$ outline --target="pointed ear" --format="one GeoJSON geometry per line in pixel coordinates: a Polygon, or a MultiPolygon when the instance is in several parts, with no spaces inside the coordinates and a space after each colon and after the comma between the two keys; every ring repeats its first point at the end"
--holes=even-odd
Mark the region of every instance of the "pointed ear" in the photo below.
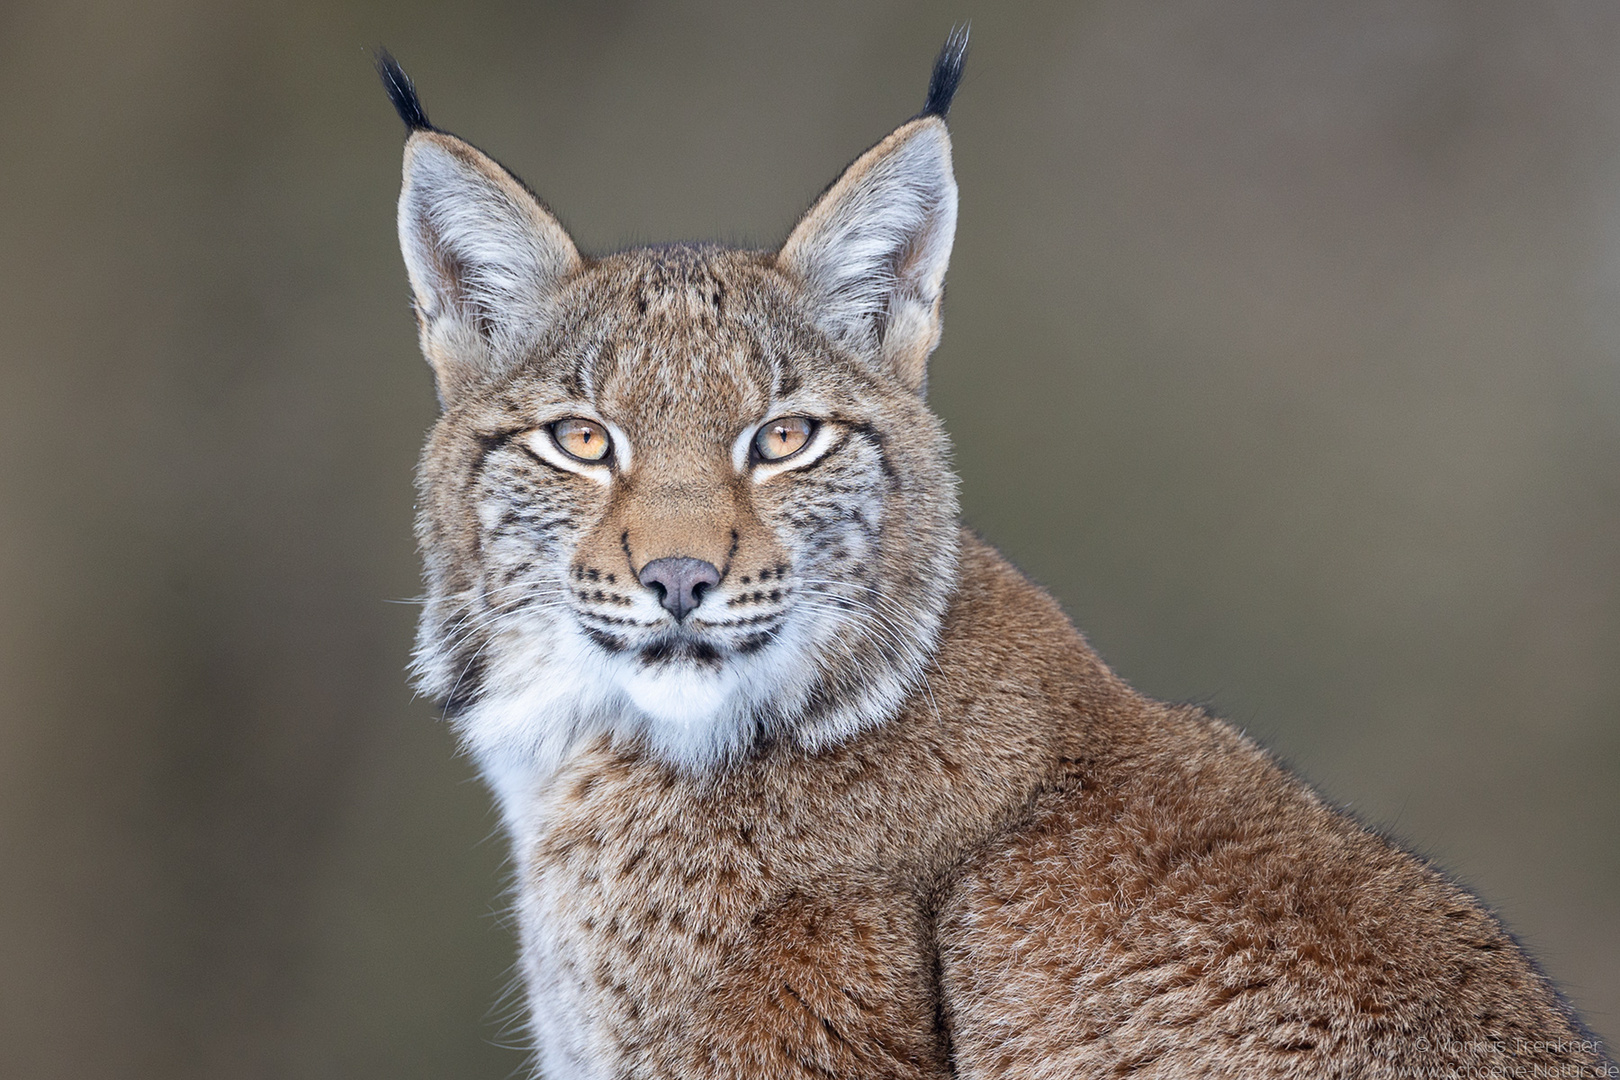
{"type": "Polygon", "coordinates": [[[435,371],[441,403],[449,404],[467,383],[496,373],[517,360],[539,336],[550,316],[558,284],[582,264],[576,247],[561,225],[520,181],[491,158],[457,137],[425,126],[425,116],[406,141],[403,183],[398,209],[398,230],[412,289],[423,352],[435,371]]]}
{"type": "Polygon", "coordinates": [[[799,222],[778,254],[779,264],[808,289],[817,325],[834,340],[911,389],[921,392],[926,382],[926,360],[939,341],[945,273],[953,241],[957,210],[957,189],[952,171],[950,137],[941,115],[924,115],[902,126],[854,162],[799,222]]]}

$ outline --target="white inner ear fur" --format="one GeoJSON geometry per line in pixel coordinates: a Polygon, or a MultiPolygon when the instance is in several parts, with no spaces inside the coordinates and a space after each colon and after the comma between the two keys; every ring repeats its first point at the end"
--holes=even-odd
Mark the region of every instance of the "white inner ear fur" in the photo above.
{"type": "Polygon", "coordinates": [[[926,116],[902,126],[852,164],[798,224],[778,254],[781,264],[807,284],[816,307],[814,316],[820,328],[842,346],[877,365],[912,389],[920,390],[925,379],[927,358],[939,340],[941,300],[957,215],[957,190],[952,170],[949,134],[942,119],[926,116]]]}
{"type": "Polygon", "coordinates": [[[438,375],[441,394],[447,401],[459,383],[516,357],[543,330],[557,284],[581,264],[577,249],[563,228],[517,180],[491,159],[460,139],[437,131],[417,131],[406,143],[398,222],[401,246],[414,296],[424,353],[438,375]]]}

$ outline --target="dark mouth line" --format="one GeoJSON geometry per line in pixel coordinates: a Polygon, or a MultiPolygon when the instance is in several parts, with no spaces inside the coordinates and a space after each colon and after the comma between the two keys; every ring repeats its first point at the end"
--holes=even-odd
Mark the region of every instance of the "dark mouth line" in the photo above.
{"type": "Polygon", "coordinates": [[[614,651],[660,651],[675,647],[714,652],[719,656],[728,653],[746,655],[758,651],[763,645],[777,636],[785,622],[782,612],[764,614],[747,618],[693,626],[690,630],[710,633],[745,630],[747,635],[738,641],[711,641],[686,635],[656,641],[650,646],[638,647],[622,636],[637,630],[654,631],[668,627],[663,623],[652,623],[576,610],[575,614],[584,631],[600,644],[602,635],[611,636],[618,646],[614,651]]]}
{"type": "Polygon", "coordinates": [[[713,670],[719,670],[728,660],[752,656],[779,638],[781,626],[777,625],[753,632],[731,642],[723,643],[686,639],[662,640],[645,647],[630,647],[626,651],[634,652],[638,660],[646,667],[661,667],[689,663],[713,670]]]}
{"type": "Polygon", "coordinates": [[[672,663],[688,662],[711,668],[720,668],[724,658],[718,648],[707,642],[684,639],[667,639],[638,650],[638,658],[644,666],[661,666],[672,663]]]}
{"type": "MultiPolygon", "coordinates": [[[[785,605],[774,610],[722,621],[706,621],[693,619],[692,627],[699,629],[722,629],[752,626],[784,617],[789,608],[785,605]]],[[[611,615],[585,607],[576,606],[572,609],[579,618],[594,620],[606,625],[618,627],[634,627],[649,629],[666,625],[664,620],[650,622],[626,616],[611,615]]]]}

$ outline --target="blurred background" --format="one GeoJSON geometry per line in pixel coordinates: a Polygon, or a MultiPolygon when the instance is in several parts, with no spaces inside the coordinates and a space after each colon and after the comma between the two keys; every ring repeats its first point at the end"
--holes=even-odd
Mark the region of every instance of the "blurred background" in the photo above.
{"type": "Polygon", "coordinates": [[[0,1021],[0,1074],[17,1078],[510,1077],[523,1059],[502,1034],[511,941],[501,918],[504,854],[486,798],[430,704],[411,698],[404,672],[419,586],[411,536],[413,458],[436,407],[415,339],[393,225],[402,132],[372,73],[369,49],[386,43],[413,74],[435,121],[485,147],[530,181],[591,251],[671,238],[773,245],[841,166],[920,106],[933,54],[953,21],[973,19],[973,58],[952,118],[963,207],[931,397],[955,436],[968,520],[1056,593],[1109,662],[1150,694],[1206,702],[1277,749],[1336,800],[1430,855],[1492,903],[1603,1036],[1620,1039],[1620,6],[1601,0],[1530,5],[1472,0],[743,3],[209,3],[202,0],[5,0],[0,18],[0,1021]]]}

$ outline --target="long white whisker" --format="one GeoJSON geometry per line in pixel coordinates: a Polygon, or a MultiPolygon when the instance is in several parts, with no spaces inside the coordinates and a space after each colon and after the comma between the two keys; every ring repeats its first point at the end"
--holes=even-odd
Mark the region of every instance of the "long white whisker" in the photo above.
{"type": "MultiPolygon", "coordinates": [[[[826,611],[853,616],[854,627],[867,634],[878,633],[893,647],[903,653],[923,652],[926,643],[915,629],[899,623],[878,608],[865,606],[857,600],[843,595],[807,587],[802,589],[808,609],[826,611]],[[827,600],[835,600],[837,604],[828,604],[827,600]]],[[[917,668],[937,722],[943,727],[943,719],[924,663],[917,668]]],[[[869,595],[882,599],[875,591],[869,595]]]]}
{"type": "MultiPolygon", "coordinates": [[[[832,609],[840,613],[858,616],[853,627],[861,632],[869,635],[873,633],[881,634],[893,647],[902,652],[910,652],[920,647],[920,642],[913,642],[901,637],[898,629],[885,625],[876,612],[866,609],[839,606],[832,609]]],[[[917,669],[937,722],[943,727],[943,721],[925,664],[917,669]]],[[[806,606],[812,609],[829,610],[824,606],[813,601],[806,606]]]]}
{"type": "Polygon", "coordinates": [[[520,610],[545,610],[561,607],[562,589],[553,582],[525,582],[517,583],[526,593],[504,599],[500,594],[515,587],[511,585],[499,587],[478,597],[486,606],[471,606],[457,622],[442,632],[448,640],[447,645],[453,649],[461,643],[455,637],[463,627],[470,625],[468,637],[480,628],[479,620],[496,618],[505,614],[514,614],[520,610]],[[536,608],[532,600],[543,599],[549,601],[536,608]]]}
{"type": "Polygon", "coordinates": [[[478,634],[488,635],[463,665],[445,698],[453,700],[461,684],[487,649],[498,637],[504,626],[515,622],[519,615],[561,607],[560,590],[550,582],[521,583],[522,593],[514,597],[504,598],[499,595],[512,587],[505,586],[479,597],[487,604],[494,600],[493,606],[470,607],[455,624],[445,630],[438,648],[445,652],[454,653],[478,634]],[[537,598],[546,602],[537,605],[533,603],[537,598]]]}
{"type": "Polygon", "coordinates": [[[839,581],[832,579],[809,578],[800,580],[804,586],[834,586],[858,590],[861,602],[868,602],[885,610],[890,614],[899,618],[909,619],[915,614],[907,610],[891,598],[887,597],[874,586],[839,581]]]}

